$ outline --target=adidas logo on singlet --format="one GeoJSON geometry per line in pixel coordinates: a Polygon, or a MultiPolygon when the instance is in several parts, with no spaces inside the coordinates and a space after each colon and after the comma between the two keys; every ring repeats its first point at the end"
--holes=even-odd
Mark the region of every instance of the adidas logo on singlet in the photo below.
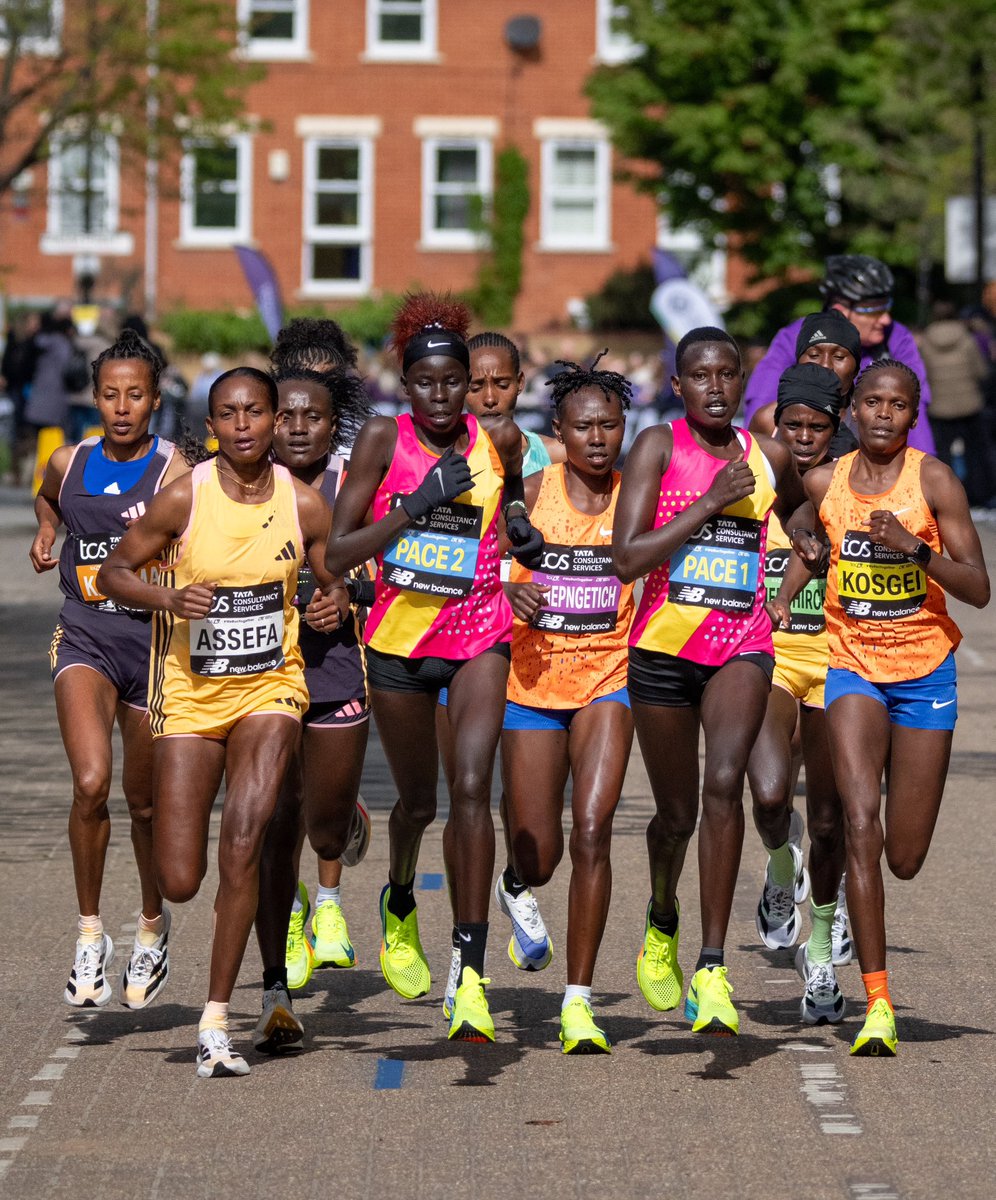
{"type": "Polygon", "coordinates": [[[282,548],[280,552],[275,557],[275,561],[284,561],[296,559],[297,555],[294,543],[289,539],[282,548]]]}
{"type": "Polygon", "coordinates": [[[114,481],[104,488],[104,494],[115,495],[121,494],[120,487],[117,481],[114,481]]]}
{"type": "Polygon", "coordinates": [[[131,521],[136,520],[142,516],[146,510],[145,501],[140,501],[136,504],[131,506],[120,514],[121,518],[127,521],[131,521]]]}

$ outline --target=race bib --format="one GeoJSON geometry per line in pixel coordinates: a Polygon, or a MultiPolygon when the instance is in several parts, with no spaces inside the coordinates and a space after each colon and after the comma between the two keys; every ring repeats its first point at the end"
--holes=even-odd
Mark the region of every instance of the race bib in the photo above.
{"type": "MultiPolygon", "coordinates": [[[[110,612],[130,612],[134,611],[107,598],[96,586],[96,578],[101,565],[124,536],[122,532],[73,535],[73,563],[80,594],[84,602],[99,611],[110,612]]],[[[153,560],[140,568],[136,574],[144,581],[153,584],[160,584],[159,564],[153,560]]]]}
{"type": "Polygon", "coordinates": [[[838,597],[844,615],[857,620],[901,620],[914,614],[925,604],[927,593],[927,578],[922,569],[901,553],[873,543],[866,532],[849,530],[843,536],[837,568],[838,597]]]}
{"type": "Polygon", "coordinates": [[[670,559],[668,599],[670,603],[702,607],[740,616],[747,616],[755,606],[759,572],[760,543],[762,523],[755,519],[720,514],[707,520],[670,559]]]}
{"type": "MultiPolygon", "coordinates": [[[[826,586],[825,579],[812,578],[805,586],[791,606],[791,628],[780,631],[795,634],[819,634],[825,629],[824,603],[826,586]]],[[[767,600],[772,600],[781,586],[791,554],[790,550],[780,548],[766,551],[765,560],[765,584],[767,600]]]]}
{"type": "Polygon", "coordinates": [[[284,628],[283,585],[280,581],[245,587],[218,587],[214,593],[211,610],[206,618],[189,621],[191,671],[199,675],[213,677],[234,677],[254,675],[281,667],[285,662],[282,646],[284,628]]]}
{"type": "MultiPolygon", "coordinates": [[[[477,505],[458,503],[441,504],[425,517],[416,521],[387,545],[383,556],[382,579],[386,585],[413,592],[445,597],[464,597],[470,594],[474,583],[483,524],[483,508],[477,505]]],[[[393,496],[391,507],[395,507],[401,496],[393,496]]]]}
{"type": "Polygon", "coordinates": [[[576,636],[612,631],[616,627],[622,584],[612,572],[611,547],[573,547],[547,543],[540,568],[532,573],[533,583],[549,587],[543,609],[530,624],[538,630],[576,636]]]}

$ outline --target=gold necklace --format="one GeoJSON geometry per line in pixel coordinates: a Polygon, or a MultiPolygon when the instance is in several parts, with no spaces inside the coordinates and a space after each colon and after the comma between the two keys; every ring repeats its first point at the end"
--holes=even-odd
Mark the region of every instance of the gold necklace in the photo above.
{"type": "Polygon", "coordinates": [[[216,461],[216,468],[219,473],[225,475],[237,484],[243,490],[253,493],[264,491],[269,485],[273,474],[272,463],[268,464],[269,469],[264,483],[250,484],[243,481],[235,474],[227,470],[221,466],[220,461],[216,461]]]}

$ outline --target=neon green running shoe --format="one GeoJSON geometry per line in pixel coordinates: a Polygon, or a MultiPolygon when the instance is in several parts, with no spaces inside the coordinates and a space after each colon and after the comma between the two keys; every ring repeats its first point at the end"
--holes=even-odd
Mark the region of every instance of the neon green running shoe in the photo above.
{"type": "Polygon", "coordinates": [[[299,990],[305,987],[311,977],[314,967],[314,957],[311,945],[305,934],[305,928],[310,912],[310,903],[306,886],[300,881],[296,892],[303,907],[300,911],[291,913],[288,929],[285,960],[289,990],[299,990]]]}
{"type": "Polygon", "coordinates": [[[383,975],[390,986],[403,998],[414,999],[428,993],[431,985],[430,971],[420,941],[416,908],[402,921],[388,910],[387,902],[390,885],[383,887],[380,899],[380,908],[382,927],[382,940],[379,959],[383,975]]]}
{"type": "Polygon", "coordinates": [[[591,1006],[581,997],[577,997],[564,1007],[561,1012],[561,1029],[559,1034],[564,1054],[586,1055],[611,1053],[611,1048],[604,1031],[595,1024],[591,1006]]]}
{"type": "Polygon", "coordinates": [[[727,967],[701,968],[693,975],[686,999],[684,1011],[686,1018],[693,1022],[693,1031],[722,1036],[737,1036],[739,1032],[739,1016],[730,999],[733,989],[727,978],[727,967]]]}
{"type": "Polygon", "coordinates": [[[850,1054],[854,1056],[873,1057],[896,1057],[898,1042],[894,1011],[886,1000],[880,999],[874,1002],[868,1012],[863,1026],[850,1047],[850,1054]]]}
{"type": "Polygon", "coordinates": [[[481,977],[471,968],[465,966],[462,976],[462,984],[456,989],[450,1021],[448,1039],[480,1043],[495,1042],[495,1031],[485,994],[485,988],[491,979],[481,977]]]}
{"type": "Polygon", "coordinates": [[[642,994],[651,1007],[659,1011],[673,1010],[680,1003],[683,984],[683,975],[678,963],[679,930],[671,937],[653,927],[650,920],[651,903],[647,905],[644,942],[637,960],[637,978],[642,994]]]}
{"type": "Polygon", "coordinates": [[[355,965],[355,952],[350,940],[347,925],[340,905],[331,900],[327,900],[317,906],[312,921],[313,948],[316,968],[331,966],[335,968],[349,968],[355,965]]]}

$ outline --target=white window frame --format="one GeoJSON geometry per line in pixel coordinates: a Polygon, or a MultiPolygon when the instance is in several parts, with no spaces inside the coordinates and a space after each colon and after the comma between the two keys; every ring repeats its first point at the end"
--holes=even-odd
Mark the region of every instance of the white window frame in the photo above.
{"type": "Polygon", "coordinates": [[[303,220],[301,292],[304,297],[325,298],[364,296],[369,292],[372,280],[374,146],[372,136],[318,135],[306,138],[304,149],[304,216],[303,220]],[[313,215],[313,199],[317,192],[317,167],[319,149],[331,146],[359,150],[358,219],[356,226],[326,226],[317,224],[313,215]],[[325,280],[311,278],[311,249],[319,244],[358,245],[360,252],[360,278],[356,280],[325,280]]]}
{"type": "MultiPolygon", "coordinates": [[[[53,56],[60,53],[64,14],[64,0],[49,0],[53,32],[51,37],[24,37],[19,44],[19,54],[30,54],[40,56],[53,56]]],[[[5,54],[9,49],[9,40],[0,33],[0,54],[5,54]]]]}
{"type": "Polygon", "coordinates": [[[195,140],[181,162],[180,240],[182,246],[212,247],[225,248],[250,241],[252,234],[252,140],[248,133],[217,139],[236,150],[236,176],[234,182],[236,201],[236,222],[231,228],[211,227],[198,227],[195,223],[195,198],[194,194],[196,161],[193,149],[210,145],[208,141],[195,140]]]}
{"type": "Polygon", "coordinates": [[[382,39],[379,34],[380,24],[379,19],[384,13],[384,0],[366,0],[366,50],[364,58],[369,61],[412,61],[438,62],[438,11],[437,0],[397,0],[405,12],[418,12],[422,19],[422,39],[418,42],[402,42],[382,39]]]}
{"type": "Polygon", "coordinates": [[[580,135],[551,136],[543,139],[541,154],[541,224],[540,247],[547,250],[568,251],[610,251],[611,211],[611,146],[606,138],[580,135]],[[554,226],[554,200],[561,195],[584,198],[582,190],[568,191],[554,185],[556,154],[563,149],[582,149],[595,151],[595,182],[592,197],[594,208],[594,231],[588,238],[575,232],[567,233],[557,231],[554,226]]]}
{"type": "Polygon", "coordinates": [[[628,6],[615,0],[596,0],[596,62],[612,65],[628,62],[641,52],[642,47],[627,35],[614,28],[614,18],[627,11],[628,6]]]}
{"type": "Polygon", "coordinates": [[[133,243],[132,235],[119,230],[120,204],[120,177],[118,140],[112,133],[101,133],[97,135],[104,140],[106,156],[104,188],[105,230],[97,233],[86,234],[62,230],[60,196],[62,177],[62,154],[78,144],[78,139],[53,136],[48,164],[47,220],[46,231],[41,240],[41,251],[48,254],[84,253],[107,254],[131,254],[133,243]]]}
{"type": "Polygon", "coordinates": [[[436,229],[435,224],[435,198],[437,194],[472,194],[481,196],[486,214],[493,196],[493,141],[487,137],[453,135],[425,137],[422,143],[422,238],[420,248],[438,250],[476,251],[487,245],[487,233],[466,230],[436,229]],[[447,149],[475,149],[477,156],[477,181],[473,189],[437,183],[438,151],[447,149]]]}
{"type": "MultiPolygon", "coordinates": [[[[309,55],[309,10],[310,0],[282,0],[294,16],[294,37],[289,39],[267,38],[252,38],[249,32],[249,24],[255,0],[238,0],[238,20],[243,30],[242,43],[243,54],[251,60],[268,61],[290,61],[307,59],[309,55]]],[[[265,3],[265,0],[256,0],[256,3],[265,3]]]]}

